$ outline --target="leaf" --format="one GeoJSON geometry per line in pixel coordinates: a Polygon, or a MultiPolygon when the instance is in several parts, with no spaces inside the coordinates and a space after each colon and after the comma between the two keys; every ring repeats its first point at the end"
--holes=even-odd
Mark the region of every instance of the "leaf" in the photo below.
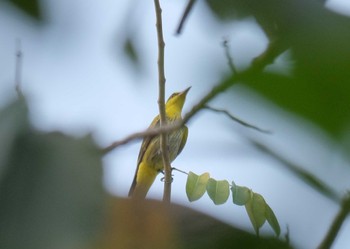
{"type": "Polygon", "coordinates": [[[127,57],[128,58],[129,58],[131,62],[132,62],[134,66],[138,66],[139,62],[140,64],[139,57],[137,51],[135,47],[134,40],[130,37],[129,37],[125,40],[124,45],[124,52],[127,57]]]}
{"type": "MultiPolygon", "coordinates": [[[[324,7],[321,1],[271,1],[277,3],[276,8],[269,8],[275,16],[280,18],[279,22],[284,24],[278,29],[284,32],[284,39],[290,48],[286,62],[289,63],[289,74],[284,76],[266,72],[241,81],[257,92],[274,102],[279,107],[305,118],[319,126],[335,138],[341,141],[345,132],[349,129],[350,103],[350,86],[349,82],[350,74],[349,66],[350,48],[350,35],[348,31],[350,26],[350,18],[331,11],[324,7]]],[[[265,14],[260,11],[261,16],[265,14]]],[[[265,4],[266,1],[259,1],[265,4]]]]}
{"type": "Polygon", "coordinates": [[[27,109],[26,104],[24,99],[21,99],[11,104],[2,110],[1,109],[0,116],[0,165],[3,165],[0,168],[0,183],[3,175],[7,169],[4,165],[5,165],[6,161],[8,158],[17,137],[20,134],[24,132],[28,129],[27,113],[27,109]]]}
{"type": "Polygon", "coordinates": [[[244,205],[251,199],[252,195],[252,191],[246,187],[236,185],[232,180],[232,187],[231,187],[233,203],[237,205],[244,205]]]}
{"type": "Polygon", "coordinates": [[[212,13],[218,18],[223,21],[231,21],[229,20],[245,17],[249,14],[247,8],[242,0],[237,1],[227,0],[215,1],[217,0],[206,0],[205,2],[209,8],[212,13]]]}
{"type": "Polygon", "coordinates": [[[42,20],[43,16],[39,0],[29,0],[31,1],[25,0],[7,0],[8,2],[12,4],[25,13],[31,17],[39,21],[42,20]]]}
{"type": "Polygon", "coordinates": [[[189,200],[191,202],[195,201],[201,198],[204,194],[206,190],[206,186],[208,181],[210,177],[209,173],[203,173],[203,174],[199,176],[192,172],[189,172],[186,184],[186,193],[189,200]]]}
{"type": "Polygon", "coordinates": [[[209,196],[213,201],[215,205],[219,205],[225,203],[227,200],[229,196],[229,184],[227,180],[222,180],[218,181],[212,178],[211,177],[208,181],[206,189],[209,196]]]}
{"type": "Polygon", "coordinates": [[[268,222],[274,231],[277,237],[280,235],[280,226],[278,221],[273,211],[267,203],[266,202],[266,206],[265,215],[268,222]]]}
{"type": "Polygon", "coordinates": [[[264,199],[260,194],[254,193],[253,193],[250,201],[246,203],[245,207],[251,222],[257,234],[258,236],[259,234],[259,230],[266,220],[266,203],[264,199]]]}

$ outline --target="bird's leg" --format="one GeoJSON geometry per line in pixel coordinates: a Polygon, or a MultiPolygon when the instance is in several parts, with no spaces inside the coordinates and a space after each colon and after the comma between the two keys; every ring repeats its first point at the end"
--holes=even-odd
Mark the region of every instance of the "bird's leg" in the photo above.
{"type": "MultiPolygon", "coordinates": [[[[158,170],[158,173],[162,173],[164,176],[164,173],[165,175],[164,170],[158,170]]],[[[165,181],[165,177],[163,176],[161,179],[162,183],[163,182],[165,181]]],[[[173,182],[173,177],[171,177],[171,182],[173,182]]],[[[172,166],[171,171],[171,173],[173,169],[174,169],[172,166]]]]}

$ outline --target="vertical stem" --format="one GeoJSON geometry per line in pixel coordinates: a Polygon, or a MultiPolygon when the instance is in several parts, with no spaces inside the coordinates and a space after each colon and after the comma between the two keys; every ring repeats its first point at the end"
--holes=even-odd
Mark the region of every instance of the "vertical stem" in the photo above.
{"type": "MultiPolygon", "coordinates": [[[[163,37],[162,20],[162,14],[161,16],[162,11],[160,5],[159,0],[154,0],[156,16],[156,24],[158,44],[158,69],[159,91],[159,95],[158,100],[160,120],[160,125],[164,127],[167,123],[165,108],[165,83],[166,81],[164,69],[164,49],[165,45],[163,37]]],[[[170,202],[171,196],[171,184],[172,180],[171,173],[171,168],[169,156],[168,145],[168,138],[167,133],[162,133],[160,136],[160,145],[161,149],[164,168],[165,178],[164,184],[163,201],[166,202],[170,202]]]]}

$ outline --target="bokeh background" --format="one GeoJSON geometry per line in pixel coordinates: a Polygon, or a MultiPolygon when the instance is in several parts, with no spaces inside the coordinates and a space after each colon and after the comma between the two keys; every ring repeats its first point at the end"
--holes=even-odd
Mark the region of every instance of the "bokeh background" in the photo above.
{"type": "MultiPolygon", "coordinates": [[[[59,131],[78,137],[90,133],[99,145],[103,147],[132,133],[145,129],[158,111],[157,100],[157,48],[154,7],[152,1],[86,1],[48,0],[41,1],[42,15],[38,20],[27,15],[7,1],[0,2],[0,69],[0,106],[4,106],[16,98],[14,82],[16,48],[20,39],[23,54],[22,75],[22,89],[28,100],[31,121],[37,129],[44,131],[59,131]],[[132,44],[135,58],[126,52],[125,46],[132,44]]],[[[252,144],[252,140],[261,142],[277,154],[315,176],[342,196],[350,186],[349,147],[349,123],[335,136],[332,130],[285,106],[261,91],[253,91],[254,87],[240,84],[214,99],[209,105],[219,108],[223,108],[241,119],[273,133],[263,134],[237,124],[223,115],[204,110],[189,121],[189,136],[186,148],[172,165],[184,171],[192,171],[198,174],[208,172],[216,179],[225,179],[246,186],[263,195],[279,219],[283,235],[288,231],[292,243],[300,248],[315,248],[325,235],[339,208],[338,204],[315,189],[273,157],[256,149],[252,144]]],[[[199,0],[187,21],[181,35],[176,36],[175,32],[187,1],[162,1],[165,40],[166,44],[165,62],[167,83],[166,90],[168,96],[173,92],[192,86],[184,108],[186,112],[230,72],[222,43],[225,38],[229,41],[229,50],[239,71],[249,67],[253,59],[265,50],[268,39],[253,17],[248,15],[241,18],[223,22],[217,18],[205,2],[199,0]]],[[[140,140],[118,148],[104,157],[104,184],[109,193],[126,197],[135,171],[140,140]]],[[[174,171],[172,201],[207,213],[225,222],[254,232],[244,208],[227,203],[216,207],[207,196],[196,202],[189,204],[185,192],[186,175],[174,171]]],[[[293,74],[297,63],[293,53],[287,50],[266,71],[288,77],[293,74]]],[[[342,15],[350,15],[350,2],[343,0],[332,0],[326,2],[326,8],[342,15]]],[[[333,248],[338,249],[350,247],[350,225],[348,219],[341,230],[333,248]]],[[[149,193],[150,198],[161,199],[163,184],[159,177],[149,193]]],[[[314,105],[312,96],[309,103],[296,93],[294,101],[314,105]]],[[[265,224],[263,234],[272,234],[272,230],[265,224]]],[[[345,120],[350,121],[345,111],[345,120]]]]}

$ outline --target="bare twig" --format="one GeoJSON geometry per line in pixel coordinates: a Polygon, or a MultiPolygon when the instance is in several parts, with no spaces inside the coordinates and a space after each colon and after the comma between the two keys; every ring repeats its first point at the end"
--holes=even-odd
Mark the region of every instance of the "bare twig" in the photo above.
{"type": "Polygon", "coordinates": [[[176,35],[180,35],[182,31],[183,27],[184,24],[187,19],[188,16],[193,7],[196,0],[189,0],[183,14],[181,19],[180,20],[179,24],[176,30],[176,35]]]}
{"type": "Polygon", "coordinates": [[[181,173],[188,175],[188,173],[184,171],[174,167],[172,167],[172,170],[175,170],[181,173]]]}
{"type": "Polygon", "coordinates": [[[350,212],[350,193],[348,192],[342,201],[341,207],[332,224],[326,236],[319,246],[318,249],[327,249],[331,248],[332,245],[339,232],[340,228],[350,212]]]}
{"type": "MultiPolygon", "coordinates": [[[[159,96],[158,100],[160,120],[160,127],[166,126],[167,122],[165,110],[165,83],[166,81],[164,69],[164,47],[165,45],[163,36],[162,19],[162,10],[160,5],[159,0],[154,0],[155,9],[156,17],[156,24],[158,44],[158,69],[159,91],[159,96]]],[[[163,201],[170,202],[171,196],[171,184],[172,180],[171,173],[171,168],[168,147],[168,137],[166,133],[162,133],[160,137],[160,144],[162,155],[165,176],[163,197],[163,201]]]]}
{"type": "Polygon", "coordinates": [[[23,54],[21,48],[21,41],[19,38],[16,42],[16,52],[15,77],[15,88],[19,97],[23,97],[23,96],[21,88],[21,82],[22,64],[22,60],[23,54]]]}
{"type": "Polygon", "coordinates": [[[227,111],[228,110],[214,108],[207,105],[203,108],[219,113],[223,113],[224,114],[232,120],[239,123],[240,124],[246,127],[257,130],[258,131],[264,133],[270,134],[273,132],[266,130],[262,129],[258,127],[252,125],[234,116],[227,111]]]}
{"type": "Polygon", "coordinates": [[[135,140],[144,138],[144,137],[157,135],[167,133],[175,130],[180,128],[183,124],[183,123],[184,122],[180,121],[165,126],[152,128],[149,128],[143,131],[134,133],[128,136],[121,140],[119,140],[102,149],[102,153],[104,154],[108,153],[118,147],[122,145],[124,145],[130,142],[135,140]]]}
{"type": "Polygon", "coordinates": [[[296,175],[301,179],[307,183],[316,190],[325,196],[339,204],[340,198],[338,194],[330,187],[324,182],[320,179],[301,168],[301,167],[290,162],[279,155],[271,149],[257,141],[250,139],[250,142],[258,149],[266,154],[270,156],[279,162],[289,170],[296,175]]]}
{"type": "Polygon", "coordinates": [[[230,53],[230,49],[228,43],[228,39],[224,39],[223,44],[225,50],[225,54],[228,61],[228,64],[231,70],[234,74],[238,74],[238,72],[233,62],[233,59],[230,53]]]}

